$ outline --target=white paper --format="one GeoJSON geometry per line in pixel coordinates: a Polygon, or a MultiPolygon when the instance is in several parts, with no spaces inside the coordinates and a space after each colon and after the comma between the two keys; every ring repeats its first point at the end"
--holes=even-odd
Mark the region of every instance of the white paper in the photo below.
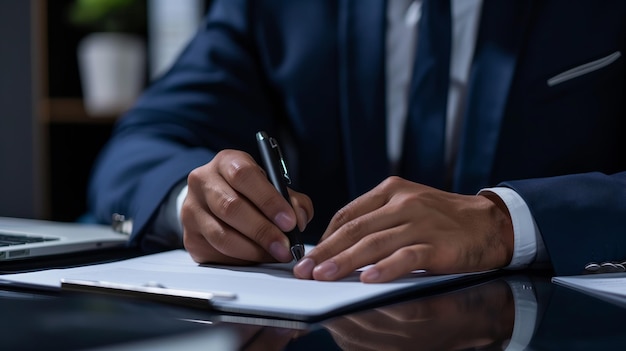
{"type": "Polygon", "coordinates": [[[117,262],[74,268],[49,270],[36,272],[4,275],[0,277],[4,284],[32,285],[37,287],[60,288],[60,279],[101,281],[135,285],[158,284],[173,289],[207,292],[228,292],[236,294],[236,298],[231,300],[213,300],[213,308],[226,312],[238,312],[294,319],[308,319],[312,317],[325,315],[384,297],[410,290],[418,290],[458,280],[470,276],[470,274],[428,276],[423,273],[413,273],[405,278],[382,284],[364,284],[359,281],[357,272],[344,280],[333,282],[326,282],[298,279],[293,276],[292,271],[293,264],[269,264],[254,266],[205,266],[195,263],[186,251],[176,250],[117,262]]]}
{"type": "Polygon", "coordinates": [[[594,274],[575,276],[569,276],[555,277],[551,280],[555,283],[569,287],[573,289],[599,297],[621,305],[626,305],[626,273],[606,273],[604,274],[594,274]]]}

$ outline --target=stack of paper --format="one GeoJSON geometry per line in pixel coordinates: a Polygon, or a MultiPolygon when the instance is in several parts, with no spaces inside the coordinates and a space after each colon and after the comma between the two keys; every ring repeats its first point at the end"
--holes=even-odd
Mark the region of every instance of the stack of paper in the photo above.
{"type": "Polygon", "coordinates": [[[116,262],[82,267],[5,275],[0,277],[0,283],[41,288],[60,289],[60,279],[101,283],[114,283],[128,286],[165,288],[173,291],[209,293],[215,292],[219,295],[230,295],[235,298],[216,298],[211,301],[211,308],[221,311],[285,318],[295,320],[312,320],[356,309],[360,306],[411,291],[416,291],[481,277],[484,273],[429,276],[423,273],[413,273],[404,278],[389,283],[379,284],[363,284],[358,279],[358,271],[348,278],[335,282],[325,282],[296,279],[292,273],[292,264],[269,264],[242,267],[236,266],[200,265],[194,262],[186,251],[176,250],[116,262]]]}
{"type": "Polygon", "coordinates": [[[555,283],[604,299],[623,306],[626,306],[626,273],[607,273],[603,274],[594,274],[575,276],[555,277],[551,280],[555,283]]]}

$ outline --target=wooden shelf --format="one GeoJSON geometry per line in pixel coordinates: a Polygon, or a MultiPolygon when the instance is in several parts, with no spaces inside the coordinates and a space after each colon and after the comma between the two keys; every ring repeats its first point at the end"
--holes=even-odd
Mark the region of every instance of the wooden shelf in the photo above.
{"type": "Polygon", "coordinates": [[[113,124],[121,113],[99,116],[92,116],[88,115],[80,98],[47,98],[49,99],[44,99],[42,103],[43,115],[47,117],[45,122],[52,123],[70,123],[93,124],[113,124]]]}

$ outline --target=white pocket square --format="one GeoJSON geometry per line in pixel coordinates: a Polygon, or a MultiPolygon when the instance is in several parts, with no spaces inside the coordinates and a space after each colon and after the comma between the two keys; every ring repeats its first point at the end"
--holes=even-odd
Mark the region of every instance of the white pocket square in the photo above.
{"type": "Polygon", "coordinates": [[[584,64],[568,70],[557,75],[547,80],[547,86],[554,86],[561,83],[574,78],[578,77],[605,67],[609,65],[621,57],[621,51],[617,51],[607,56],[584,64]]]}

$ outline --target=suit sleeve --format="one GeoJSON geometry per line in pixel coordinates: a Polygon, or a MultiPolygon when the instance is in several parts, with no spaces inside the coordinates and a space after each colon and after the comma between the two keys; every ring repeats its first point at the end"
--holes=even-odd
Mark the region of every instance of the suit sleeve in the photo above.
{"type": "Polygon", "coordinates": [[[261,77],[253,39],[251,34],[248,3],[238,0],[214,1],[202,26],[170,70],[147,89],[132,108],[119,120],[108,143],[99,155],[89,185],[88,201],[91,211],[99,222],[109,223],[114,212],[133,219],[132,245],[137,245],[159,207],[173,186],[184,180],[190,171],[210,161],[220,149],[235,148],[251,152],[254,148],[254,133],[263,127],[271,132],[273,113],[268,96],[267,84],[261,77]]]}
{"type": "Polygon", "coordinates": [[[523,197],[530,209],[540,231],[554,269],[557,275],[570,275],[581,274],[587,263],[626,259],[626,171],[616,174],[590,173],[559,176],[549,178],[511,181],[501,184],[511,188],[523,197]]]}

